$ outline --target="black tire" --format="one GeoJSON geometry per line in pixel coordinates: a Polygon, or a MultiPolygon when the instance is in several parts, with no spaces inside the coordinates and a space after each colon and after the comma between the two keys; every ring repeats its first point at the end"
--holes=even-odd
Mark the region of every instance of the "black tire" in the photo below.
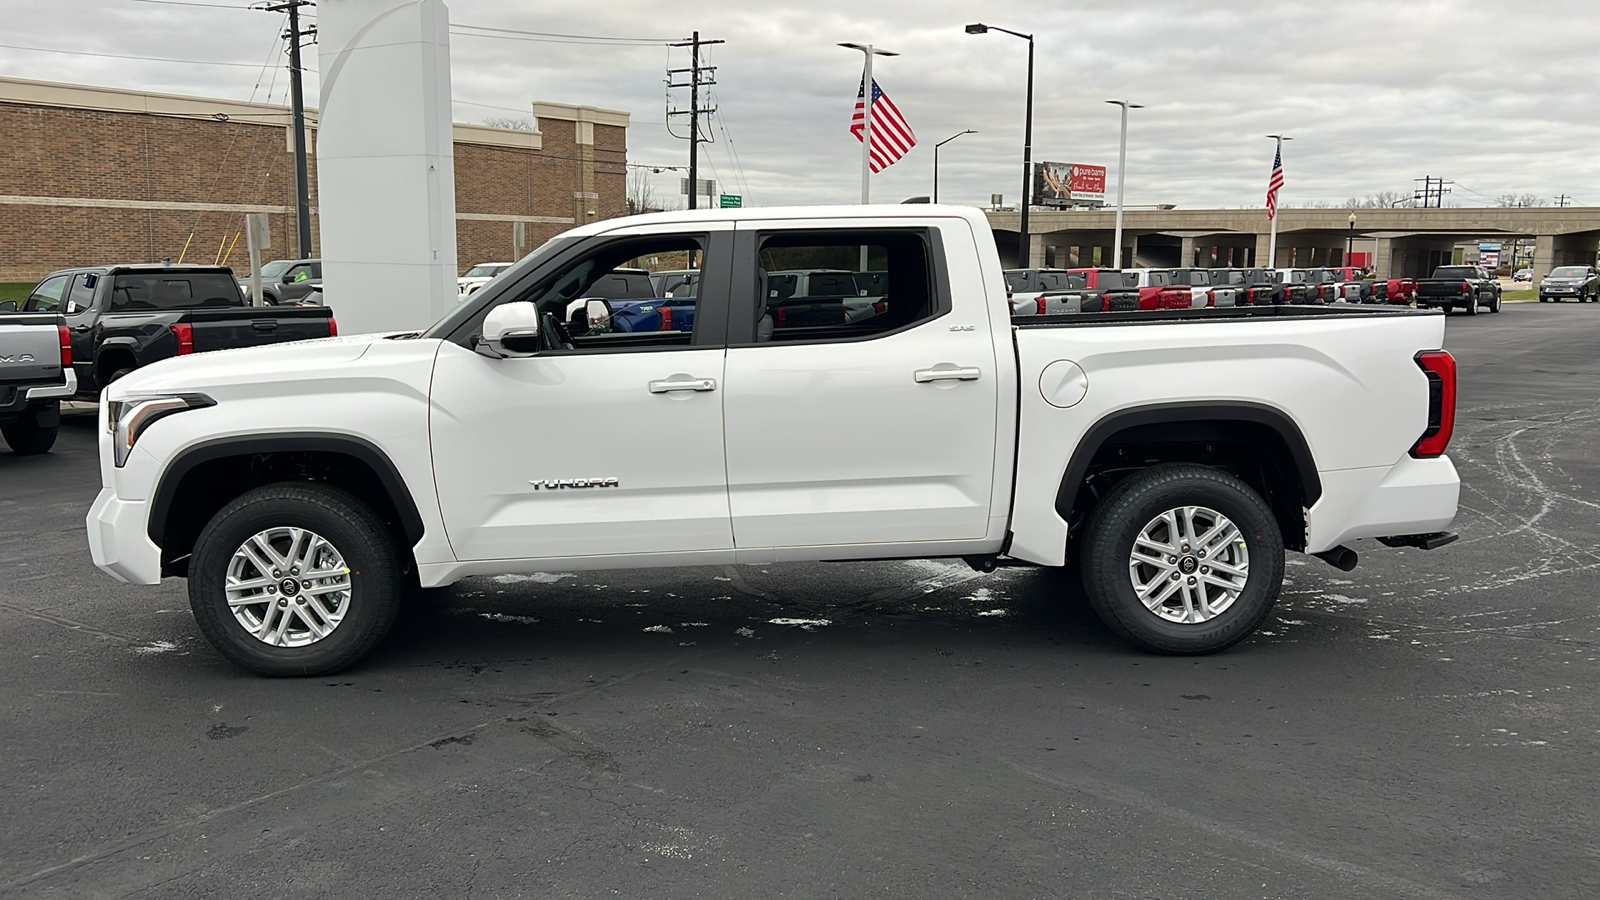
{"type": "Polygon", "coordinates": [[[1478,294],[1474,294],[1468,298],[1463,310],[1466,315],[1477,315],[1479,303],[1480,298],[1478,294]]]}
{"type": "Polygon", "coordinates": [[[14,454],[21,456],[43,454],[51,449],[58,435],[59,426],[41,427],[34,413],[29,411],[8,425],[0,426],[0,433],[14,454]]]}
{"type": "Polygon", "coordinates": [[[1501,311],[1502,302],[1502,296],[1499,294],[1494,294],[1490,304],[1489,312],[1497,314],[1501,311]]]}
{"type": "Polygon", "coordinates": [[[107,378],[105,384],[109,385],[131,373],[136,369],[129,367],[124,367],[112,371],[107,378]]]}
{"type": "Polygon", "coordinates": [[[1543,303],[1548,302],[1548,298],[1544,295],[1538,295],[1538,302],[1543,303]]]}
{"type": "Polygon", "coordinates": [[[340,489],[314,483],[277,483],[252,490],[229,503],[210,520],[197,539],[189,567],[189,593],[192,611],[201,630],[221,655],[243,668],[266,676],[313,676],[331,674],[353,665],[375,647],[394,623],[405,589],[405,577],[394,539],[377,516],[356,497],[340,489]],[[348,604],[342,617],[325,636],[299,647],[275,646],[252,635],[229,608],[225,585],[230,562],[245,542],[261,532],[278,527],[304,528],[326,539],[343,558],[350,579],[348,604]]]}
{"type": "MultiPolygon", "coordinates": [[[[1270,613],[1281,588],[1284,570],[1284,545],[1278,524],[1264,501],[1244,481],[1214,468],[1192,464],[1166,464],[1129,476],[1111,492],[1090,517],[1083,541],[1082,580],[1088,598],[1102,621],[1124,641],[1139,649],[1162,654],[1204,654],[1222,650],[1248,637],[1270,613]],[[1195,505],[1226,515],[1238,529],[1248,553],[1248,575],[1232,603],[1204,622],[1174,622],[1147,608],[1137,595],[1129,570],[1136,537],[1163,512],[1195,505]]],[[[1186,553],[1179,564],[1193,575],[1203,563],[1186,553]]]]}

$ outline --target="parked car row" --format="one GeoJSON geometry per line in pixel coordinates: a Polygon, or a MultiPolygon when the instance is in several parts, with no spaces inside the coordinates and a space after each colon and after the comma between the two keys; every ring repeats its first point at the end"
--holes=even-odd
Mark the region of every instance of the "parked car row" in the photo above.
{"type": "Polygon", "coordinates": [[[1416,281],[1402,278],[1377,279],[1354,267],[1305,269],[1232,268],[1010,269],[1005,272],[1014,316],[1027,316],[1134,309],[1151,310],[1275,304],[1322,304],[1339,302],[1406,305],[1416,297],[1416,281]]]}
{"type": "MultiPolygon", "coordinates": [[[[63,396],[57,388],[71,384],[65,396],[96,397],[106,385],[158,360],[212,350],[248,347],[337,335],[337,324],[330,309],[293,300],[277,307],[255,307],[246,302],[233,269],[220,266],[144,264],[71,268],[52,273],[40,281],[20,304],[10,300],[1,305],[0,329],[55,320],[63,340],[59,355],[67,380],[47,371],[53,388],[27,396],[54,401],[63,396]]],[[[52,411],[30,407],[36,428],[48,428],[52,411]]],[[[7,428],[21,428],[14,419],[7,428]]]]}

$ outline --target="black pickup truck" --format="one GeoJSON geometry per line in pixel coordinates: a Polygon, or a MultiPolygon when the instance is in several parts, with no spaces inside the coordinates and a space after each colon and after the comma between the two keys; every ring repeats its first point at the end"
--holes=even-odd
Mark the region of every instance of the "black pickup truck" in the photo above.
{"type": "Polygon", "coordinates": [[[1418,280],[1416,290],[1416,305],[1420,308],[1438,307],[1448,313],[1457,308],[1470,315],[1475,315],[1481,307],[1492,313],[1500,312],[1502,300],[1501,288],[1497,280],[1484,267],[1471,265],[1452,265],[1436,268],[1431,278],[1418,280]]]}
{"type": "Polygon", "coordinates": [[[336,335],[338,328],[330,310],[322,307],[250,307],[243,298],[232,270],[225,267],[168,265],[130,265],[68,269],[52,273],[39,283],[22,304],[22,312],[60,314],[70,334],[73,365],[80,395],[96,396],[103,386],[128,372],[160,360],[196,352],[263,345],[336,335]]]}

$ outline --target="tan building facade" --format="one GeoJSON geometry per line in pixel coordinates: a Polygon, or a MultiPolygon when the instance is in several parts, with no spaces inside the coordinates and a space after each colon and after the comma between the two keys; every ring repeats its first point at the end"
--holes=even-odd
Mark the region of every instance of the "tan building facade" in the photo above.
{"type": "MultiPolygon", "coordinates": [[[[0,80],[0,214],[0,282],[27,282],[61,267],[161,260],[229,264],[242,271],[248,263],[243,226],[245,212],[268,212],[273,242],[264,259],[297,257],[291,118],[288,107],[7,78],[0,80]]],[[[478,262],[512,260],[576,224],[625,214],[627,112],[537,101],[530,108],[533,131],[458,124],[454,128],[458,261],[463,269],[478,262]]],[[[317,256],[315,131],[309,141],[313,247],[308,255],[317,256]]]]}

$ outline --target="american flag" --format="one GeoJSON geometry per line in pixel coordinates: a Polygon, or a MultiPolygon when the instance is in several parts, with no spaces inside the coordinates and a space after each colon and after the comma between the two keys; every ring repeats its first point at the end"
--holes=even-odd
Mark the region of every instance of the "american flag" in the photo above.
{"type": "Polygon", "coordinates": [[[1284,179],[1281,158],[1281,143],[1275,154],[1275,158],[1269,181],[1266,197],[1266,206],[1269,219],[1274,219],[1277,207],[1277,195],[1284,183],[1284,179]]]}
{"type": "MultiPolygon", "coordinates": [[[[917,143],[914,133],[890,98],[884,94],[874,78],[872,85],[873,114],[872,119],[872,139],[870,147],[870,171],[876,173],[897,161],[917,143]]],[[[863,140],[864,124],[864,109],[863,98],[865,83],[864,77],[851,121],[850,132],[859,140],[863,140]]]]}

